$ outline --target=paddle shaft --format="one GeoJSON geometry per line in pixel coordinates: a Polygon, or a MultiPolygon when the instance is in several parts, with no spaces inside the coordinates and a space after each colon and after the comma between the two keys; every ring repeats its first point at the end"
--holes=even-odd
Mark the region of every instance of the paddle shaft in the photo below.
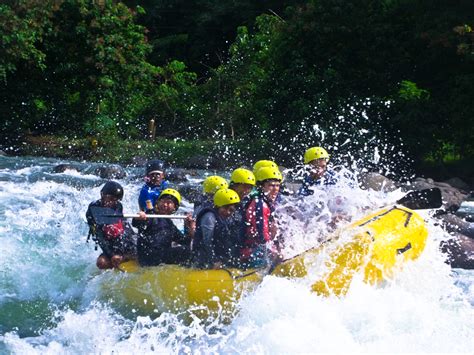
{"type": "MultiPolygon", "coordinates": [[[[163,215],[151,214],[147,214],[146,217],[149,218],[156,218],[175,219],[185,219],[188,217],[184,215],[163,215]]],[[[138,218],[141,217],[137,214],[123,214],[123,218],[138,218]]]]}

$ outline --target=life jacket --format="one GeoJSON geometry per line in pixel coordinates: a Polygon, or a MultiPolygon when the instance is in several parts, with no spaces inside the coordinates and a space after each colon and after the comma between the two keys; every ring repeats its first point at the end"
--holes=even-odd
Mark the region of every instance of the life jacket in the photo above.
{"type": "Polygon", "coordinates": [[[199,212],[196,219],[196,229],[193,241],[193,261],[200,266],[210,266],[215,262],[221,262],[225,265],[234,265],[238,262],[240,245],[237,234],[233,235],[229,222],[220,217],[215,208],[205,208],[199,212]],[[215,218],[216,222],[213,234],[212,243],[209,247],[210,251],[210,256],[205,247],[203,234],[201,226],[201,222],[203,218],[207,213],[212,213],[215,218]]]}
{"type": "Polygon", "coordinates": [[[256,254],[265,254],[266,244],[272,241],[274,237],[271,233],[270,227],[274,220],[273,214],[274,210],[274,206],[262,192],[259,191],[252,194],[244,207],[243,213],[243,226],[241,229],[243,245],[241,252],[241,256],[243,260],[247,260],[256,254]]]}
{"type": "Polygon", "coordinates": [[[139,206],[142,211],[151,211],[154,207],[157,200],[163,190],[169,186],[169,182],[167,180],[163,180],[159,186],[151,185],[147,183],[141,188],[138,200],[139,206]]]}
{"type": "Polygon", "coordinates": [[[313,195],[314,191],[311,187],[326,187],[334,185],[338,183],[338,180],[334,171],[328,168],[322,177],[318,179],[313,179],[308,171],[304,176],[303,182],[297,194],[301,196],[306,196],[313,195]]]}
{"type": "MultiPolygon", "coordinates": [[[[105,255],[109,257],[115,254],[134,253],[133,236],[133,231],[123,220],[119,220],[117,223],[110,225],[97,224],[93,217],[90,207],[96,206],[101,207],[101,200],[96,201],[91,203],[86,213],[87,221],[89,225],[89,234],[87,240],[88,241],[91,237],[96,244],[95,247],[96,251],[99,246],[105,255]]],[[[119,202],[114,209],[118,214],[122,214],[122,206],[119,202]]]]}
{"type": "MultiPolygon", "coordinates": [[[[172,245],[173,242],[184,243],[184,237],[182,234],[170,219],[160,218],[155,219],[151,219],[143,223],[134,221],[132,224],[139,229],[139,234],[137,242],[137,254],[140,265],[145,266],[157,265],[161,263],[173,263],[170,257],[173,252],[174,247],[172,245]]],[[[183,244],[183,248],[187,249],[189,255],[189,246],[183,244]]]]}

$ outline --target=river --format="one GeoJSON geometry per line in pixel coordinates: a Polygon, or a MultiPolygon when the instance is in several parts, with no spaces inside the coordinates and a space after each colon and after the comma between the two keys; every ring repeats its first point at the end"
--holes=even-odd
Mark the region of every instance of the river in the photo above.
{"type": "MultiPolygon", "coordinates": [[[[144,315],[100,297],[97,281],[101,273],[94,264],[98,254],[92,243],[86,243],[87,227],[84,214],[89,203],[98,198],[103,180],[89,173],[90,163],[73,163],[84,168],[82,173],[70,170],[57,174],[52,171],[57,164],[72,162],[54,159],[0,156],[0,353],[23,353],[53,354],[157,352],[162,353],[316,353],[377,352],[410,353],[453,352],[472,353],[474,346],[474,271],[451,269],[438,249],[439,242],[448,236],[433,221],[427,211],[423,212],[430,230],[426,249],[419,259],[409,264],[391,280],[381,287],[372,287],[356,279],[345,298],[320,297],[310,292],[304,280],[292,280],[268,276],[258,288],[239,302],[237,316],[227,325],[216,322],[184,322],[178,315],[171,313],[144,315]]],[[[362,216],[361,204],[376,206],[393,202],[401,192],[377,193],[354,189],[345,189],[345,209],[362,216]]],[[[304,236],[297,221],[288,220],[288,254],[305,247],[321,236],[321,230],[306,229],[304,236]]],[[[142,182],[139,178],[129,178],[120,182],[125,186],[124,211],[135,212],[137,195],[142,182]]],[[[126,172],[132,177],[141,175],[141,169],[129,168],[126,172]]],[[[191,205],[185,201],[183,211],[190,210],[191,205]]]]}

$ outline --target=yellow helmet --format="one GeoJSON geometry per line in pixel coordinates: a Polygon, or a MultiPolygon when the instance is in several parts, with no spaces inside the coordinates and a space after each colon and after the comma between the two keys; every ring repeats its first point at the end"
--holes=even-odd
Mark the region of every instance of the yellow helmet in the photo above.
{"type": "Polygon", "coordinates": [[[205,179],[203,183],[203,192],[206,193],[214,194],[217,190],[224,188],[228,188],[228,184],[225,179],[219,176],[213,175],[215,176],[210,176],[205,179]]]}
{"type": "Polygon", "coordinates": [[[314,160],[319,159],[329,159],[329,155],[327,151],[324,148],[320,147],[314,147],[307,149],[304,155],[304,163],[307,164],[314,160]]]}
{"type": "Polygon", "coordinates": [[[283,177],[281,173],[278,168],[279,167],[263,167],[258,170],[256,174],[256,178],[257,182],[263,182],[263,181],[271,179],[275,179],[281,181],[283,180],[283,177]]]}
{"type": "Polygon", "coordinates": [[[261,168],[264,167],[274,167],[278,168],[278,166],[275,162],[268,160],[260,160],[256,162],[253,167],[253,172],[256,176],[257,171],[261,168]]]}
{"type": "Polygon", "coordinates": [[[254,174],[249,170],[242,168],[237,168],[232,172],[231,179],[230,178],[231,183],[240,184],[246,184],[254,186],[256,185],[256,180],[254,174]]]}
{"type": "Polygon", "coordinates": [[[215,206],[218,207],[239,203],[240,201],[239,195],[234,190],[226,188],[222,188],[217,191],[214,195],[213,201],[215,206]]]}
{"type": "Polygon", "coordinates": [[[158,200],[166,196],[170,196],[176,199],[178,205],[175,207],[178,208],[181,203],[181,197],[180,193],[176,190],[174,189],[168,188],[164,190],[163,190],[159,196],[158,200]]]}

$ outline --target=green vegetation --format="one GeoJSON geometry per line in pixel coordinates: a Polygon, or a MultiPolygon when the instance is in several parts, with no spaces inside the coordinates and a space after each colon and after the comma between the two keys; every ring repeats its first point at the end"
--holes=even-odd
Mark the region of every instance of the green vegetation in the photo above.
{"type": "Polygon", "coordinates": [[[149,159],[159,157],[174,165],[184,167],[202,167],[206,163],[190,161],[190,157],[200,157],[206,161],[213,167],[224,167],[230,165],[244,165],[253,160],[268,158],[264,151],[271,146],[270,142],[258,139],[257,144],[250,144],[244,141],[238,140],[230,142],[226,141],[196,140],[192,141],[158,138],[154,141],[144,140],[120,140],[117,144],[92,137],[82,138],[76,138],[41,135],[43,136],[28,136],[18,149],[21,154],[28,155],[40,154],[44,156],[75,159],[79,160],[84,159],[92,161],[132,164],[136,163],[135,159],[149,159]]]}
{"type": "Polygon", "coordinates": [[[85,137],[80,139],[84,157],[97,156],[86,152],[91,139],[96,139],[106,158],[128,160],[127,153],[140,145],[145,153],[156,149],[180,161],[187,155],[206,154],[217,146],[239,146],[238,151],[256,155],[263,151],[262,142],[272,142],[271,152],[292,163],[305,145],[319,143],[336,149],[343,141],[351,141],[345,148],[357,153],[369,150],[366,131],[413,158],[415,163],[463,160],[474,158],[474,73],[472,69],[474,62],[473,1],[389,0],[235,1],[183,0],[88,1],[84,0],[6,0],[0,6],[0,114],[4,123],[0,128],[1,141],[19,146],[26,134],[85,137]],[[151,118],[156,122],[156,142],[145,142],[151,118]],[[211,145],[189,143],[196,140],[211,145]]]}

